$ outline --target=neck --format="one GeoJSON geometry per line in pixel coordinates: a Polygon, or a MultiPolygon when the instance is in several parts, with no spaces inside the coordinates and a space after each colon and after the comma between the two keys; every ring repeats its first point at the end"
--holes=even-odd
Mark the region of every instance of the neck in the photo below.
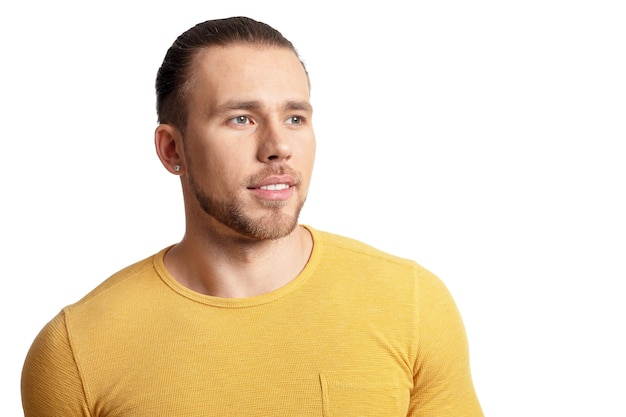
{"type": "Polygon", "coordinates": [[[164,261],[168,270],[174,278],[183,285],[199,293],[226,298],[244,298],[268,293],[284,286],[297,277],[308,261],[312,248],[312,237],[304,227],[298,226],[287,236],[273,240],[260,240],[256,241],[236,236],[209,236],[205,234],[201,237],[187,232],[182,240],[168,251],[164,261]]]}

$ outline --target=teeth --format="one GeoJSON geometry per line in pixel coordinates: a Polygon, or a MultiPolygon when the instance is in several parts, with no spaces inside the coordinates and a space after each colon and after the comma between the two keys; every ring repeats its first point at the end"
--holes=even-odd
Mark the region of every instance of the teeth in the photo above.
{"type": "Polygon", "coordinates": [[[287,184],[268,184],[270,185],[266,185],[259,188],[265,190],[270,190],[274,191],[283,190],[289,188],[289,185],[287,184]]]}

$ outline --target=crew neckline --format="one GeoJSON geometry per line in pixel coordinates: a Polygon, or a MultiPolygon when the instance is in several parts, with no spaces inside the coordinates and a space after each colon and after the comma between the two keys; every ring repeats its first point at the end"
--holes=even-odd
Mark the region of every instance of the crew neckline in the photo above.
{"type": "Polygon", "coordinates": [[[153,257],[153,265],[157,273],[163,282],[174,291],[187,299],[207,305],[219,307],[240,308],[252,307],[268,303],[289,295],[299,288],[310,278],[317,266],[322,252],[323,244],[320,232],[307,225],[299,225],[307,229],[311,235],[313,241],[312,250],[309,259],[301,272],[292,280],[285,285],[277,289],[267,293],[251,297],[235,298],[229,298],[206,295],[195,291],[179,283],[169,272],[165,266],[164,261],[164,257],[167,252],[173,245],[163,249],[153,257]]]}

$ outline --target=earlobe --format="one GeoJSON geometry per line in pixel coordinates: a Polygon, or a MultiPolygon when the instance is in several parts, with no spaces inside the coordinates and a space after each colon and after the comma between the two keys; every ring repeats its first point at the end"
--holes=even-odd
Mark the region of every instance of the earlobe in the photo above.
{"type": "Polygon", "coordinates": [[[155,147],[158,156],[165,168],[170,172],[176,175],[180,175],[183,173],[182,138],[178,130],[174,126],[167,124],[159,124],[155,131],[155,147]]]}

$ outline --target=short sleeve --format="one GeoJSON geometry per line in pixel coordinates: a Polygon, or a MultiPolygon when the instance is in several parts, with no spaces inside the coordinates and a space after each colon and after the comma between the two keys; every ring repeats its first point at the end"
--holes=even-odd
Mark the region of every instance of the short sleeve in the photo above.
{"type": "Polygon", "coordinates": [[[408,416],[413,417],[482,417],[483,413],[475,392],[470,371],[468,342],[464,326],[455,302],[445,285],[434,275],[426,271],[418,276],[416,293],[418,310],[416,323],[417,327],[418,352],[414,372],[414,386],[408,416]]]}
{"type": "Polygon", "coordinates": [[[63,311],[45,326],[35,339],[26,357],[22,373],[21,389],[22,393],[22,401],[25,417],[85,417],[90,416],[85,398],[83,387],[70,343],[65,323],[65,317],[63,311]]]}

